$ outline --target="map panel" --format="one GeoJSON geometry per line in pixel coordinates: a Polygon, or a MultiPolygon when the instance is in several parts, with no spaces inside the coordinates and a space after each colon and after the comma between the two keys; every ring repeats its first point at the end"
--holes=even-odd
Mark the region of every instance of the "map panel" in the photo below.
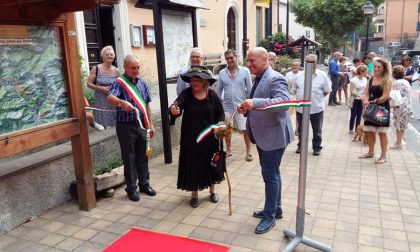
{"type": "Polygon", "coordinates": [[[66,82],[63,69],[63,62],[59,29],[56,27],[42,26],[0,25],[0,135],[7,133],[32,127],[61,120],[69,117],[68,101],[67,97],[66,82]]]}
{"type": "Polygon", "coordinates": [[[189,57],[190,51],[193,46],[192,21],[191,13],[171,10],[162,10],[162,21],[164,38],[165,56],[166,78],[170,78],[177,77],[181,71],[189,69],[189,57]]]}

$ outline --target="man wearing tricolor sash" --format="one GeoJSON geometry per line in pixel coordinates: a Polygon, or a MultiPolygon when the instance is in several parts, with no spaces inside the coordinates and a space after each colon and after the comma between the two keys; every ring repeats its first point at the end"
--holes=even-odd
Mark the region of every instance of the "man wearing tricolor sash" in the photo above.
{"type": "Polygon", "coordinates": [[[151,117],[151,111],[149,103],[151,102],[150,93],[145,81],[139,78],[140,63],[137,57],[133,55],[127,55],[124,59],[124,65],[125,73],[113,83],[109,91],[109,95],[107,99],[108,103],[117,107],[117,122],[116,129],[117,135],[120,145],[124,168],[124,172],[126,187],[126,191],[130,200],[135,201],[139,201],[139,195],[136,184],[138,178],[138,184],[140,191],[150,196],[156,195],[156,193],[150,185],[149,180],[148,157],[151,153],[151,139],[154,135],[155,131],[151,117]]]}
{"type": "Polygon", "coordinates": [[[247,113],[247,120],[246,127],[252,143],[256,143],[260,162],[262,175],[265,185],[265,202],[263,210],[254,212],[253,216],[262,219],[255,229],[255,233],[260,234],[267,232],[275,225],[275,219],[282,219],[281,194],[282,181],[281,183],[280,165],[282,157],[287,146],[294,139],[293,128],[290,117],[289,110],[291,103],[287,106],[282,106],[290,101],[287,81],[283,76],[269,67],[268,58],[268,53],[263,47],[258,47],[249,51],[247,63],[250,72],[256,76],[255,81],[250,94],[250,98],[243,101],[238,108],[238,112],[243,114],[247,113]]]}

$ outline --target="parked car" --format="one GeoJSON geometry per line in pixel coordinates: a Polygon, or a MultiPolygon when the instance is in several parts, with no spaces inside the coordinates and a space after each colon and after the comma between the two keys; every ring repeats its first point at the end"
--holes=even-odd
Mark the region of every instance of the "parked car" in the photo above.
{"type": "Polygon", "coordinates": [[[412,58],[412,65],[418,73],[419,70],[420,64],[420,55],[414,55],[412,58]]]}
{"type": "Polygon", "coordinates": [[[392,65],[396,65],[401,64],[401,58],[404,56],[408,56],[412,58],[412,57],[416,55],[420,55],[420,51],[414,50],[400,50],[396,52],[392,58],[391,63],[392,65]]]}
{"type": "Polygon", "coordinates": [[[401,47],[401,43],[399,42],[392,42],[388,44],[388,48],[400,48],[401,47]]]}

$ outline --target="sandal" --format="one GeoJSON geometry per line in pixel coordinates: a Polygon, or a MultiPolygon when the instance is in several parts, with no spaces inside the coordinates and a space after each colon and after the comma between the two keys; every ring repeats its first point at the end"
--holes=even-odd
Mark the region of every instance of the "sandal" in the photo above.
{"type": "Polygon", "coordinates": [[[232,153],[231,152],[227,152],[226,155],[226,157],[228,157],[232,156],[232,153]]]}
{"type": "Polygon", "coordinates": [[[373,154],[366,153],[358,157],[360,159],[373,158],[374,156],[374,154],[373,154]]]}
{"type": "Polygon", "coordinates": [[[379,159],[375,161],[375,164],[382,164],[388,161],[386,160],[388,159],[381,157],[379,159]]]}

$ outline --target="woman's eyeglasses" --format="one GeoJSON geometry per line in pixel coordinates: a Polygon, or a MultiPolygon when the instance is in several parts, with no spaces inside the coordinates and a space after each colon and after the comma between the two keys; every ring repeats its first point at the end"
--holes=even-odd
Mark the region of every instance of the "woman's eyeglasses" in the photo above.
{"type": "Polygon", "coordinates": [[[308,60],[304,61],[307,63],[316,63],[316,61],[308,60]]]}

